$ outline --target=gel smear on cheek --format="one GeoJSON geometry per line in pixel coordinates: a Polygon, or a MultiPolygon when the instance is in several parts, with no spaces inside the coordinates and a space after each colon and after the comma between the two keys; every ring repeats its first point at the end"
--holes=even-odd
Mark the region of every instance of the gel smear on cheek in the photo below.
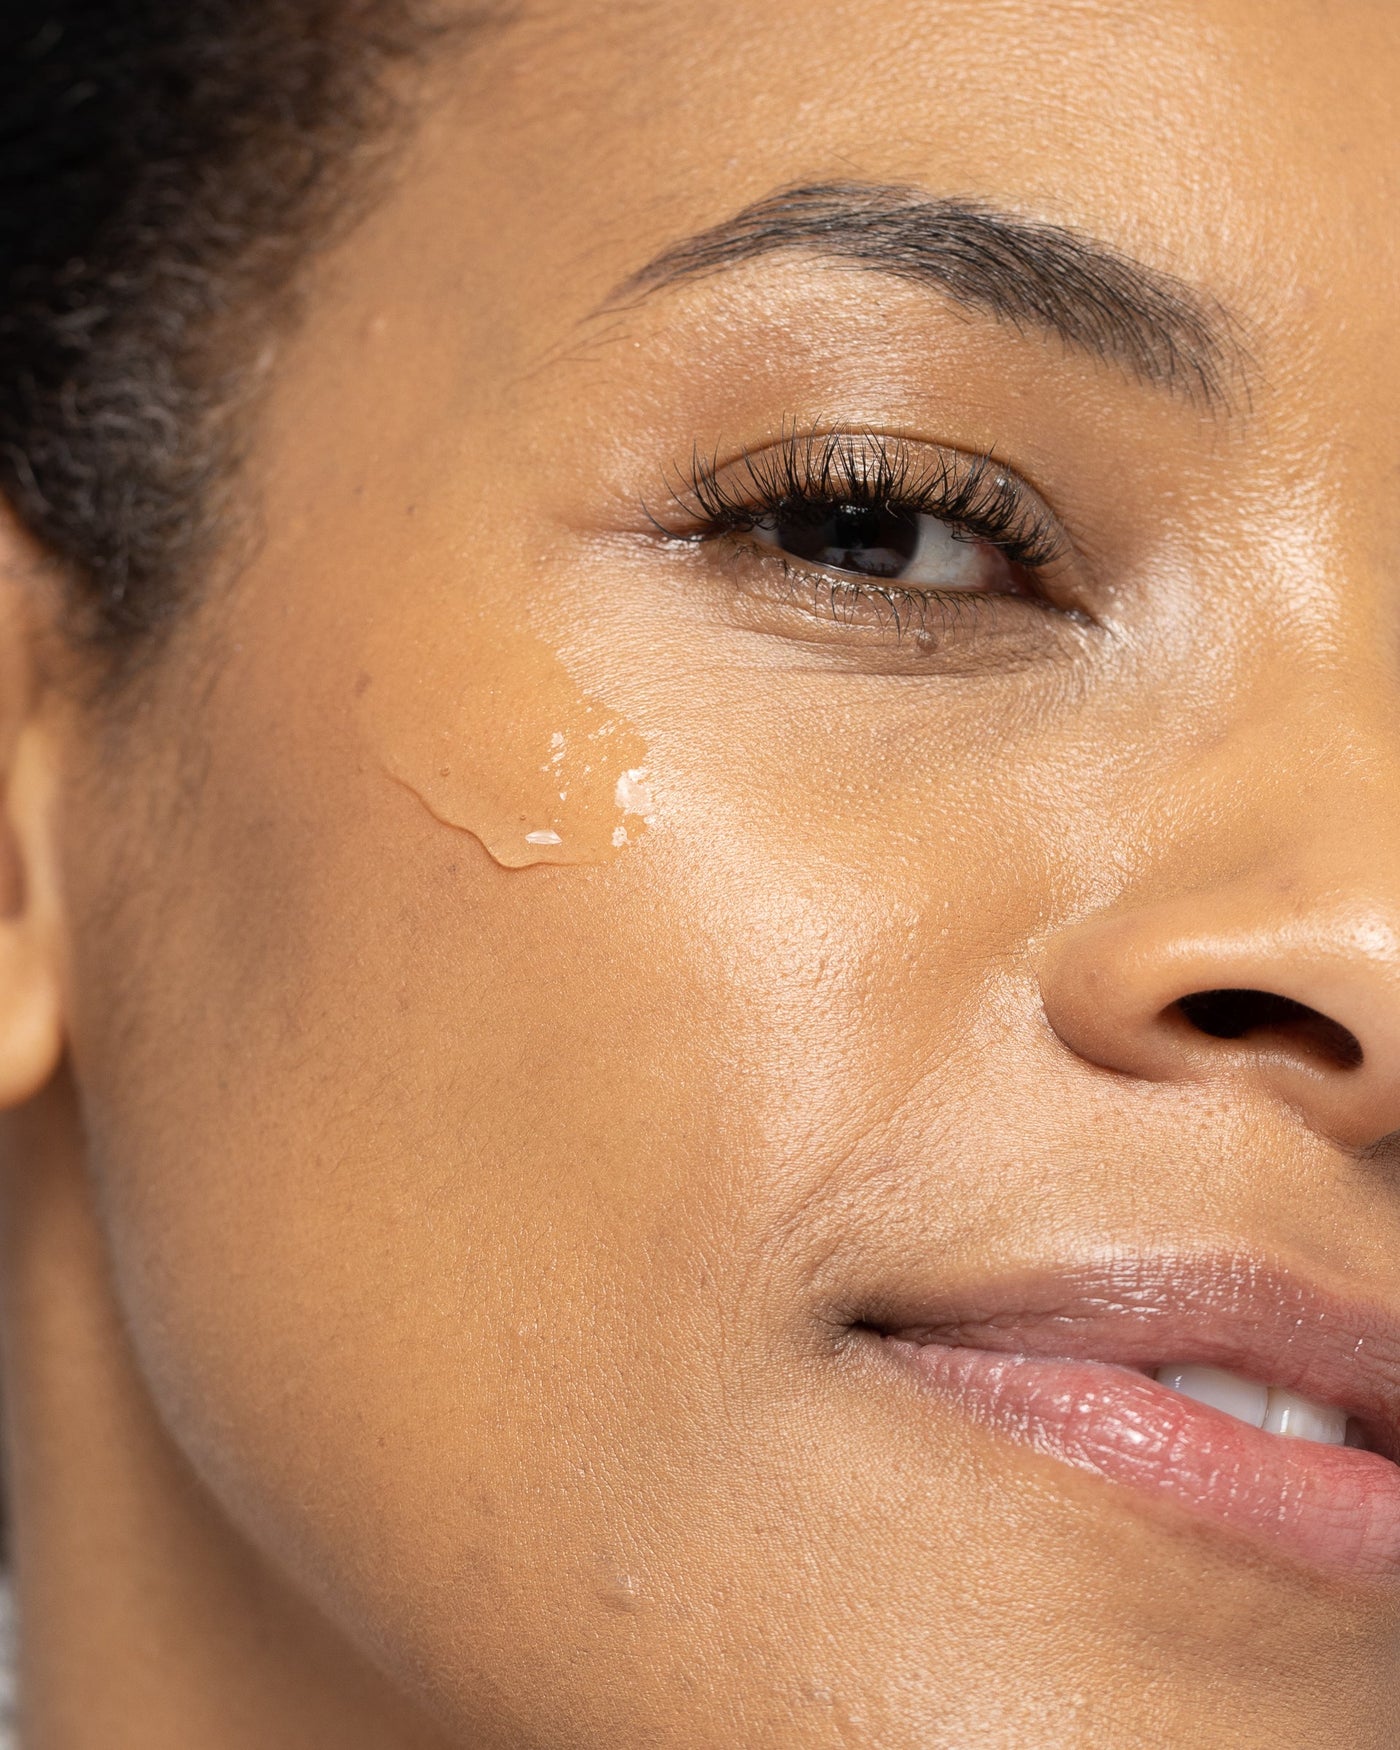
{"type": "Polygon", "coordinates": [[[473,634],[454,650],[437,650],[410,674],[385,672],[382,664],[366,696],[375,738],[388,773],[414,793],[438,821],[473,835],[497,863],[510,870],[545,864],[597,864],[609,861],[646,831],[653,812],[646,748],[632,725],[575,685],[560,659],[541,640],[525,632],[473,634]]]}

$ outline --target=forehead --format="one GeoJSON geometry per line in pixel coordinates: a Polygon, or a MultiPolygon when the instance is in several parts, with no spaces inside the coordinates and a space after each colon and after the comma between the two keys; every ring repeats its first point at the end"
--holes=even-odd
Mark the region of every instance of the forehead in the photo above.
{"type": "Polygon", "coordinates": [[[518,297],[548,286],[552,303],[584,310],[658,248],[789,183],[829,179],[906,183],[1023,212],[1083,230],[1204,287],[1266,326],[1344,292],[1357,322],[1387,330],[1397,276],[1397,229],[1388,217],[1400,188],[1400,16],[1388,0],[1171,0],[1109,5],[1071,0],[679,0],[630,5],[579,0],[524,14],[479,48],[455,90],[463,147],[450,192],[479,208],[518,297]]]}

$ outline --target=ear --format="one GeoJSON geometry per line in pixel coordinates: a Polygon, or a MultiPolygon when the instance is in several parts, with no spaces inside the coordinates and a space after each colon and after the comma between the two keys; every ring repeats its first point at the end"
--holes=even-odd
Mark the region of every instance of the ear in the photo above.
{"type": "Polygon", "coordinates": [[[5,506],[0,506],[0,1110],[19,1105],[41,1090],[59,1068],[64,1048],[58,867],[55,838],[57,792],[52,715],[40,652],[51,642],[53,579],[39,552],[5,506]]]}

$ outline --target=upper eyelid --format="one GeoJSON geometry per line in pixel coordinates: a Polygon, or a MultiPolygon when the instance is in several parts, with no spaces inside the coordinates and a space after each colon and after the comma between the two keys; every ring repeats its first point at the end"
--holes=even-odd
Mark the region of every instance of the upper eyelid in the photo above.
{"type": "MultiPolygon", "coordinates": [[[[803,431],[787,425],[774,443],[740,451],[721,463],[717,453],[706,461],[696,449],[688,465],[674,470],[667,489],[672,502],[681,512],[715,526],[742,527],[749,513],[788,498],[815,497],[826,487],[834,501],[842,489],[868,491],[876,483],[884,500],[918,507],[927,499],[931,515],[940,494],[963,492],[966,526],[975,525],[974,509],[986,514],[992,507],[985,501],[978,507],[971,495],[978,490],[1004,491],[998,514],[1007,523],[1016,515],[1027,543],[1040,549],[1031,563],[1048,568],[1063,557],[1070,544],[1065,526],[1040,494],[1019,472],[989,452],[976,452],[876,430],[833,427],[803,431]],[[747,480],[749,491],[736,490],[727,482],[737,475],[747,480]]],[[[941,520],[957,523],[960,519],[952,513],[941,520]]]]}

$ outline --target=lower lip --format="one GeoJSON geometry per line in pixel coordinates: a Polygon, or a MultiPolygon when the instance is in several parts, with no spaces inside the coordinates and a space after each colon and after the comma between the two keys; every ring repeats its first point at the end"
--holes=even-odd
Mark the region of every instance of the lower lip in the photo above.
{"type": "Polygon", "coordinates": [[[1143,1374],[1105,1363],[1028,1357],[891,1338],[887,1341],[940,1396],[955,1403],[974,1422],[1073,1467],[1176,1503],[1197,1515],[1268,1538],[1314,1565],[1359,1578],[1400,1580],[1400,1467],[1375,1453],[1264,1433],[1160,1385],[1143,1374]]]}

